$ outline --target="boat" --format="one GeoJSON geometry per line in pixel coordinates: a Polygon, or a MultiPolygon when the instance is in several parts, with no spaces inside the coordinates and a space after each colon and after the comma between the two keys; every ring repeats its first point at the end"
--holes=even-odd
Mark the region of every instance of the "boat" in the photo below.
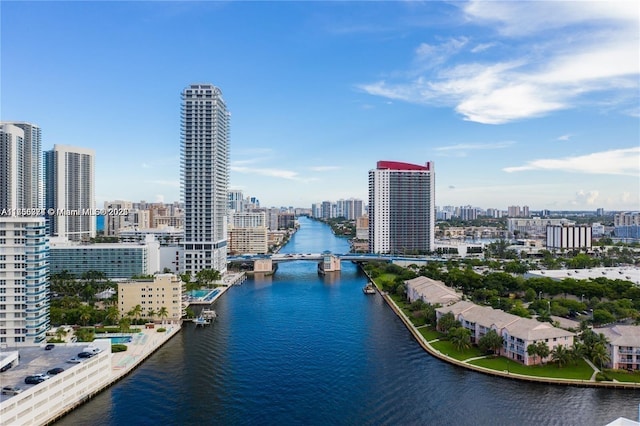
{"type": "Polygon", "coordinates": [[[217,319],[217,314],[215,310],[205,309],[204,308],[201,312],[200,317],[206,320],[214,320],[216,317],[217,319]]]}
{"type": "Polygon", "coordinates": [[[206,319],[201,316],[197,317],[198,318],[193,319],[193,321],[196,325],[196,327],[201,326],[203,327],[210,324],[211,322],[210,320],[206,319]]]}
{"type": "Polygon", "coordinates": [[[368,295],[371,294],[375,294],[376,292],[376,291],[372,283],[369,283],[363,287],[363,292],[368,295]]]}

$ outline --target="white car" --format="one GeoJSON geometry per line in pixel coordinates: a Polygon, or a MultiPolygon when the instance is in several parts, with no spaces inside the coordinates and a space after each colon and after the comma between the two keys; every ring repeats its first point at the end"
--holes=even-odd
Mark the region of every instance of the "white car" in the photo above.
{"type": "Polygon", "coordinates": [[[76,357],[74,357],[69,359],[65,362],[75,364],[83,362],[82,361],[82,360],[76,357]]]}
{"type": "Polygon", "coordinates": [[[14,386],[6,386],[2,388],[2,394],[11,395],[16,395],[22,392],[23,391],[20,387],[14,386]]]}

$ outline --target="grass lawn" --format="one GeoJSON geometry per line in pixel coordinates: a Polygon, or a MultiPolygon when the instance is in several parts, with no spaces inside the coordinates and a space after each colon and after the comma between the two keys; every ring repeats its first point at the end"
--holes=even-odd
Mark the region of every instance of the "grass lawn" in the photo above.
{"type": "Polygon", "coordinates": [[[476,357],[485,355],[478,348],[473,346],[463,351],[459,351],[450,341],[443,341],[445,340],[432,343],[431,342],[431,346],[438,350],[442,353],[458,360],[465,360],[469,358],[476,357]]]}
{"type": "Polygon", "coordinates": [[[487,358],[469,362],[472,364],[500,371],[508,371],[519,374],[541,377],[545,377],[589,380],[593,374],[593,370],[584,360],[580,360],[576,365],[570,364],[558,369],[556,364],[525,366],[515,361],[503,357],[487,358]]]}
{"type": "Polygon", "coordinates": [[[605,372],[607,376],[620,382],[631,382],[640,383],[640,372],[635,372],[631,373],[624,370],[612,370],[606,369],[605,372]]]}
{"type": "Polygon", "coordinates": [[[428,342],[429,341],[440,338],[443,334],[439,332],[428,327],[424,327],[417,330],[425,337],[425,338],[428,342]]]}

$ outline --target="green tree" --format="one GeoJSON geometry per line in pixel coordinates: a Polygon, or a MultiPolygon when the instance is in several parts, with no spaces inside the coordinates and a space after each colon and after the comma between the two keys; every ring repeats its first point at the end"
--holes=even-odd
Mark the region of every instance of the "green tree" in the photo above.
{"type": "Polygon", "coordinates": [[[559,368],[567,364],[571,360],[571,356],[570,352],[566,347],[562,345],[557,345],[551,352],[551,357],[552,361],[557,363],[559,368]]]}
{"type": "Polygon", "coordinates": [[[536,344],[534,343],[530,344],[529,344],[526,349],[529,356],[533,358],[535,365],[535,357],[538,356],[538,349],[536,344]]]}
{"type": "Polygon", "coordinates": [[[455,347],[459,351],[463,351],[471,346],[471,340],[470,338],[471,334],[470,330],[463,327],[458,327],[450,330],[449,335],[450,340],[455,347]]]}
{"type": "Polygon", "coordinates": [[[88,324],[92,317],[92,313],[93,309],[90,306],[86,305],[82,305],[78,310],[78,317],[80,322],[84,327],[88,324]]]}
{"type": "Polygon", "coordinates": [[[451,329],[458,327],[460,327],[460,323],[455,318],[454,314],[451,312],[446,312],[437,322],[437,327],[442,333],[448,334],[451,329]]]}
{"type": "Polygon", "coordinates": [[[541,360],[541,361],[545,358],[549,356],[550,352],[550,350],[546,342],[542,341],[538,341],[536,345],[537,347],[537,353],[541,360]]]}
{"type": "Polygon", "coordinates": [[[162,319],[163,323],[168,316],[169,314],[167,308],[163,306],[158,310],[157,315],[162,319]]]}
{"type": "Polygon", "coordinates": [[[143,311],[141,305],[138,304],[127,313],[130,316],[136,319],[136,324],[137,322],[141,316],[143,311]]]}
{"type": "Polygon", "coordinates": [[[524,299],[526,302],[530,302],[534,301],[537,295],[536,294],[535,290],[531,288],[528,288],[525,292],[524,299]]]}
{"type": "Polygon", "coordinates": [[[491,329],[483,336],[478,340],[478,344],[481,350],[486,353],[491,351],[495,354],[499,354],[503,346],[504,342],[503,337],[498,334],[495,330],[491,329]]]}
{"type": "Polygon", "coordinates": [[[105,320],[111,325],[117,324],[118,320],[119,320],[120,314],[119,310],[116,306],[112,305],[108,307],[107,307],[106,311],[105,320]]]}
{"type": "Polygon", "coordinates": [[[151,306],[147,311],[147,318],[153,320],[157,313],[151,306]]]}
{"type": "Polygon", "coordinates": [[[121,332],[125,332],[129,330],[131,323],[131,319],[127,316],[125,316],[121,318],[120,319],[118,322],[120,329],[121,332]]]}
{"type": "Polygon", "coordinates": [[[595,364],[599,365],[601,370],[604,366],[604,365],[610,362],[610,356],[607,349],[606,345],[601,342],[597,342],[593,347],[591,351],[591,359],[595,364]]]}
{"type": "Polygon", "coordinates": [[[216,281],[220,280],[221,276],[220,272],[216,270],[212,269],[203,269],[196,273],[196,280],[202,285],[208,287],[212,285],[216,281]]]}

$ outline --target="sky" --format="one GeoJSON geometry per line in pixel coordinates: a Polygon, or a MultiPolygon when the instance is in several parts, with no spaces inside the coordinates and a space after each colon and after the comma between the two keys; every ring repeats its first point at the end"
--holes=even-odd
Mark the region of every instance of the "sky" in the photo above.
{"type": "Polygon", "coordinates": [[[368,173],[381,159],[419,164],[434,161],[437,205],[470,206],[504,209],[514,204],[549,210],[640,210],[640,8],[635,1],[438,2],[434,1],[357,2],[185,2],[1,1],[0,6],[0,120],[33,122],[42,128],[43,150],[59,143],[95,149],[96,155],[96,203],[117,199],[173,202],[180,200],[180,92],[191,83],[211,83],[220,88],[231,115],[230,188],[258,198],[263,207],[309,207],[317,201],[368,197],[368,173]]]}

